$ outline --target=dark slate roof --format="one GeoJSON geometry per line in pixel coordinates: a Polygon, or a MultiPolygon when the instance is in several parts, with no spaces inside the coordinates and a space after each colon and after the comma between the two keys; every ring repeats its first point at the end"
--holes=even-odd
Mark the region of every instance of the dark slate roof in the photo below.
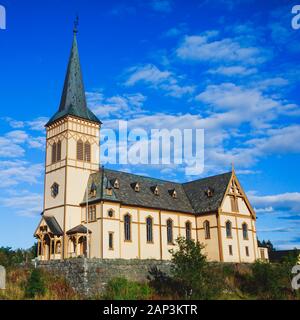
{"type": "Polygon", "coordinates": [[[56,217],[50,216],[43,216],[43,218],[45,221],[51,232],[55,235],[59,236],[63,235],[63,232],[60,226],[55,218],[56,217]]]}
{"type": "MultiPolygon", "coordinates": [[[[76,233],[85,234],[87,233],[87,229],[86,227],[82,225],[79,225],[73,228],[68,231],[67,230],[67,235],[78,234],[76,233]]],[[[92,233],[90,232],[92,231],[88,230],[89,233],[92,233]]]]}
{"type": "Polygon", "coordinates": [[[300,249],[295,249],[293,250],[283,250],[269,251],[269,258],[270,262],[280,262],[286,257],[291,256],[296,257],[300,256],[300,249]]]}
{"type": "Polygon", "coordinates": [[[196,213],[202,213],[214,211],[218,210],[224,197],[226,190],[232,176],[232,172],[226,173],[186,183],[183,184],[183,187],[196,213]],[[208,197],[206,193],[209,187],[212,191],[212,196],[208,197]]]}
{"type": "Polygon", "coordinates": [[[60,104],[59,109],[53,117],[49,121],[46,125],[47,127],[57,120],[69,115],[87,120],[101,124],[101,121],[89,110],[87,106],[85,93],[81,70],[76,37],[76,34],[74,33],[73,43],[70,56],[66,75],[64,85],[63,91],[60,104]]]}
{"type": "MultiPolygon", "coordinates": [[[[89,193],[89,202],[97,202],[101,200],[108,200],[118,202],[127,205],[137,206],[172,211],[177,211],[187,213],[194,213],[199,214],[210,211],[216,211],[220,205],[231,177],[231,172],[224,174],[183,184],[133,174],[119,171],[104,169],[100,169],[99,172],[90,175],[88,186],[89,191],[94,183],[97,189],[96,197],[89,193]],[[210,199],[205,192],[208,188],[213,189],[213,195],[210,199]],[[113,188],[113,183],[117,178],[120,185],[119,189],[113,188]],[[134,188],[135,183],[139,183],[140,191],[136,192],[134,188]],[[159,195],[155,195],[153,191],[156,186],[159,188],[159,195]],[[111,187],[112,195],[107,194],[106,189],[111,187]],[[173,190],[176,190],[177,198],[172,197],[173,190]]],[[[84,197],[82,204],[85,204],[86,200],[84,197]]]]}

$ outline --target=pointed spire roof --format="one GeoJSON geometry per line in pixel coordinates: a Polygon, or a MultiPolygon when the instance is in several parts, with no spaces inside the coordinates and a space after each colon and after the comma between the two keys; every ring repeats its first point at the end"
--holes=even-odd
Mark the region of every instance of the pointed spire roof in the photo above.
{"type": "Polygon", "coordinates": [[[59,109],[46,125],[47,126],[51,125],[55,121],[69,115],[87,120],[101,124],[101,121],[88,109],[86,99],[82,75],[80,64],[76,34],[77,30],[75,27],[74,31],[73,42],[70,56],[66,75],[64,85],[63,91],[60,104],[59,109]]]}

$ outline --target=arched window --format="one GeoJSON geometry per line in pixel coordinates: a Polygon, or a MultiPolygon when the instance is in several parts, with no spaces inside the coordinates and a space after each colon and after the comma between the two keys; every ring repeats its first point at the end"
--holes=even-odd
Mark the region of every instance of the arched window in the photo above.
{"type": "Polygon", "coordinates": [[[56,158],[57,161],[61,161],[61,141],[58,141],[57,146],[57,160],[56,158]]]}
{"type": "Polygon", "coordinates": [[[153,219],[150,217],[149,216],[146,220],[147,236],[147,241],[148,243],[152,243],[153,241],[153,219]]]}
{"type": "Polygon", "coordinates": [[[84,161],[89,162],[91,162],[91,146],[89,142],[87,141],[85,144],[84,153],[85,153],[84,157],[84,161]]]}
{"type": "Polygon", "coordinates": [[[203,224],[205,235],[205,239],[210,239],[210,223],[209,221],[205,221],[203,224]]]}
{"type": "Polygon", "coordinates": [[[59,240],[56,244],[55,254],[56,253],[57,254],[61,254],[61,243],[59,240]]]}
{"type": "Polygon", "coordinates": [[[52,163],[56,163],[57,157],[57,145],[55,142],[52,146],[52,163]]]}
{"type": "Polygon", "coordinates": [[[191,222],[187,221],[189,222],[186,222],[185,226],[186,232],[186,238],[187,240],[191,240],[191,222]]]}
{"type": "Polygon", "coordinates": [[[228,238],[232,238],[232,223],[229,221],[227,221],[226,224],[226,237],[228,238]]]}
{"type": "Polygon", "coordinates": [[[167,240],[168,244],[173,244],[173,221],[170,219],[168,219],[167,222],[167,240]]]}
{"type": "Polygon", "coordinates": [[[124,235],[125,241],[130,241],[131,239],[131,216],[128,214],[127,213],[124,217],[124,235]]]}
{"type": "Polygon", "coordinates": [[[244,240],[248,240],[248,225],[245,223],[244,222],[242,226],[243,238],[244,240]]]}
{"type": "Polygon", "coordinates": [[[83,142],[82,140],[78,140],[77,143],[77,160],[82,161],[83,161],[83,142]]]}

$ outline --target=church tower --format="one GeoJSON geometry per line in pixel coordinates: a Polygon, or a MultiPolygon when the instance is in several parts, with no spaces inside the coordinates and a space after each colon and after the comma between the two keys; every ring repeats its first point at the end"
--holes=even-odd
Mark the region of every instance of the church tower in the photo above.
{"type": "MultiPolygon", "coordinates": [[[[73,42],[66,75],[59,109],[49,121],[46,125],[46,150],[45,173],[44,208],[43,217],[52,234],[58,234],[51,240],[47,249],[50,255],[57,252],[55,248],[54,238],[59,240],[61,248],[59,252],[63,258],[68,258],[68,250],[67,231],[81,224],[81,209],[80,204],[84,199],[86,187],[90,174],[99,171],[100,155],[100,133],[101,121],[88,109],[87,105],[79,58],[76,35],[78,30],[74,30],[73,42]]],[[[45,249],[45,239],[40,241],[45,249]]]]}

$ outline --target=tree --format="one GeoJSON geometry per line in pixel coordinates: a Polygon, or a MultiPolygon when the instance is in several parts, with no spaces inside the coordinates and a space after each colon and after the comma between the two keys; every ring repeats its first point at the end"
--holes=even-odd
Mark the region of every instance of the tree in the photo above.
{"type": "Polygon", "coordinates": [[[46,290],[44,281],[42,275],[41,271],[38,269],[33,269],[28,280],[27,284],[25,288],[25,297],[28,298],[34,298],[37,296],[42,296],[45,294],[46,290]]]}
{"type": "Polygon", "coordinates": [[[206,256],[202,252],[204,247],[198,242],[180,237],[176,241],[178,245],[178,250],[171,250],[173,267],[171,271],[173,278],[173,280],[179,284],[178,290],[183,291],[185,298],[192,299],[211,299],[218,296],[222,290],[222,285],[221,274],[213,270],[209,264],[208,264],[206,256]]]}

